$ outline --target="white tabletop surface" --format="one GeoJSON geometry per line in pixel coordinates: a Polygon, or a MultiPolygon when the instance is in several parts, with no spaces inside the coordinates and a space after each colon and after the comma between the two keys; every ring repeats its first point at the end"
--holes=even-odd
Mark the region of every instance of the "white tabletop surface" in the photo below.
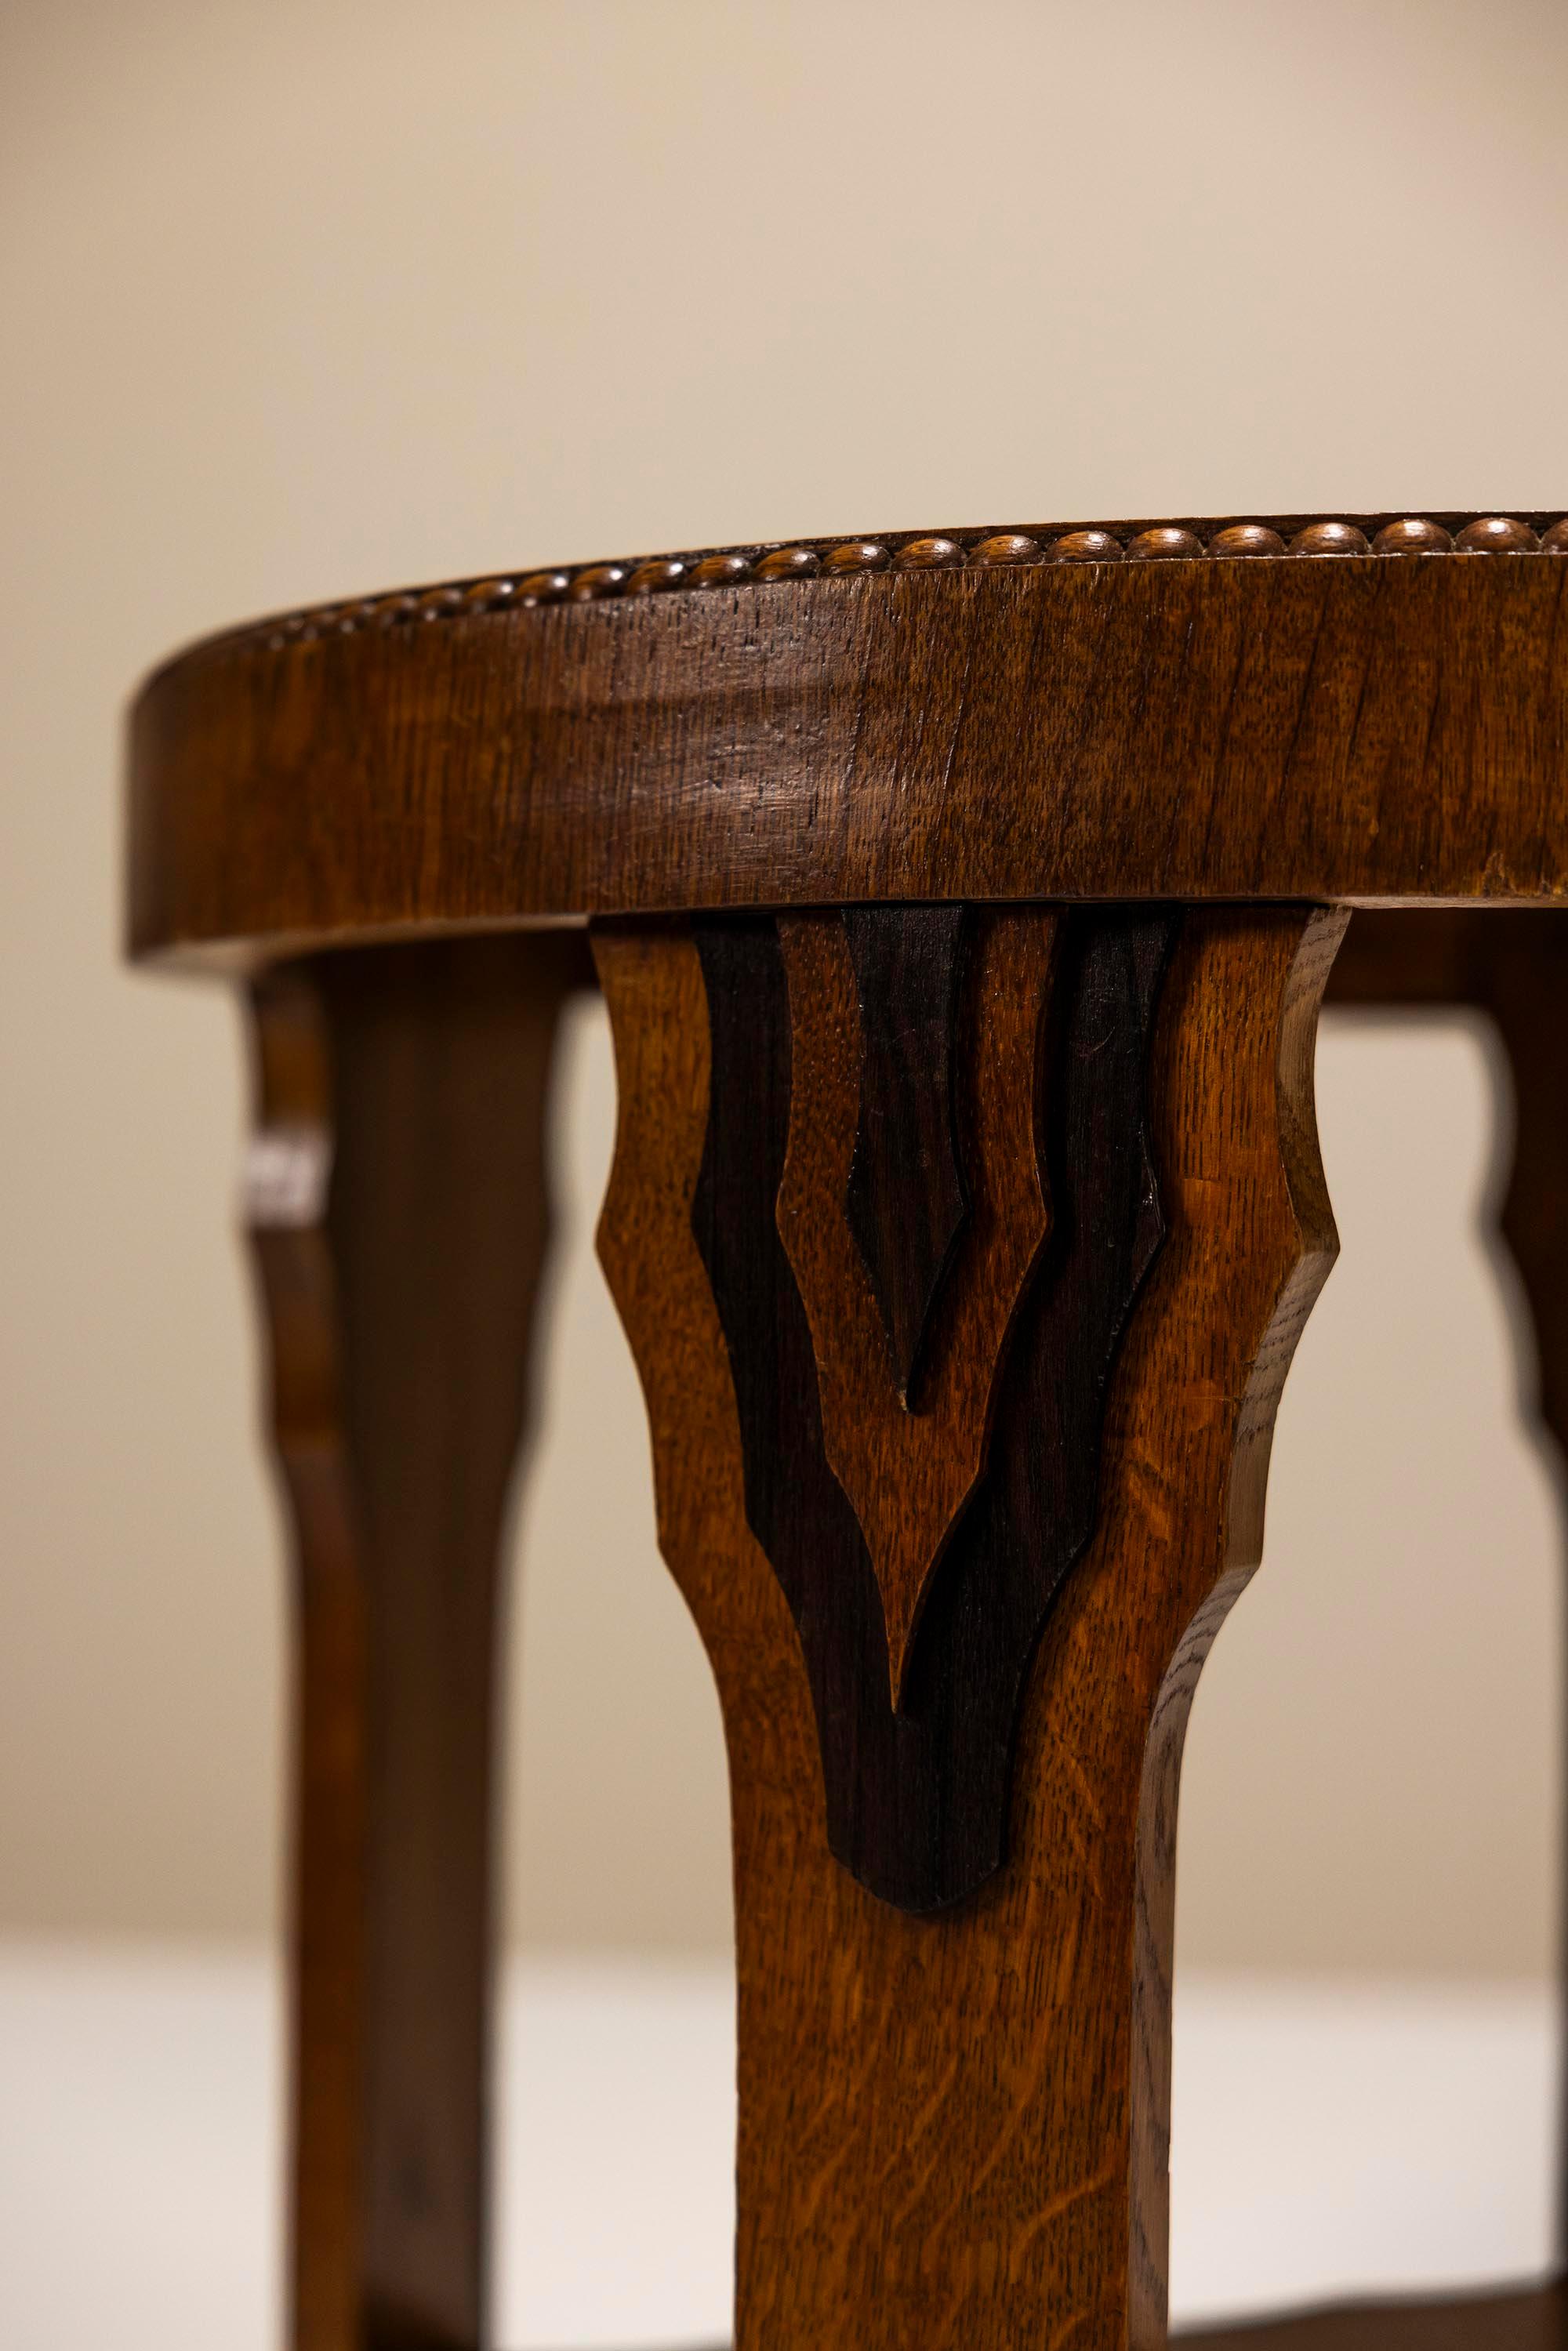
{"type": "MultiPolygon", "coordinates": [[[[1333,1986],[1205,1980],[1178,1985],[1173,2186],[1173,2314],[1186,2318],[1362,2288],[1460,2283],[1539,2273],[1549,2255],[1557,2025],[1545,1991],[1496,1987],[1333,1986]]],[[[276,1975],[262,1957],[0,1945],[0,2345],[54,2351],[277,2351],[279,2034],[276,1975]]],[[[502,2067],[497,2339],[510,2351],[543,2346],[716,2343],[727,2332],[732,2213],[733,2047],[729,1981],[722,1970],[593,1960],[514,1965],[507,1979],[502,2067]]]]}

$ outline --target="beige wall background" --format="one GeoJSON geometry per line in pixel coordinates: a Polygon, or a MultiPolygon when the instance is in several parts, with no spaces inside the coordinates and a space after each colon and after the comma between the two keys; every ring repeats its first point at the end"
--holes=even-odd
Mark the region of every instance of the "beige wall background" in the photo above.
{"type": "MultiPolygon", "coordinates": [[[[702,0],[8,0],[0,17],[0,1929],[167,1937],[271,1932],[277,1913],[284,1620],[277,1515],[256,1439],[256,1366],[231,1199],[243,1111],[237,1022],[223,993],[126,976],[117,962],[119,716],[137,674],[181,638],[264,608],[449,572],[793,532],[1064,514],[1568,502],[1564,12],[1548,0],[1101,5],[702,0]]],[[[1549,1476],[1514,1424],[1506,1296],[1475,1234],[1500,1123],[1484,1034],[1466,1026],[1330,1020],[1319,1057],[1323,1145],[1345,1250],[1291,1375],[1277,1446],[1268,1562],[1220,1640],[1197,1707],[1183,1806],[1180,1940],[1186,1964],[1530,1975],[1550,1965],[1556,1900],[1563,1605],[1549,1476]]],[[[630,1365],[588,1251],[613,1118],[603,1019],[583,1007],[563,1058],[558,1152],[564,1243],[554,1282],[545,1422],[520,1521],[507,1845],[511,1931],[539,1943],[703,1947],[727,1935],[725,1799],[717,1714],[695,1638],[654,1553],[643,1422],[630,1365]]]]}

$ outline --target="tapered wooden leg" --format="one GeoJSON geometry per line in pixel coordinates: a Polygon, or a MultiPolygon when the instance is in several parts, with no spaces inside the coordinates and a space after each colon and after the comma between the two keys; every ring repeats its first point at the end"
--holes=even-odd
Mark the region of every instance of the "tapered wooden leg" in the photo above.
{"type": "Polygon", "coordinates": [[[1335,1247],[1316,1153],[1310,1075],[1317,1007],[1343,917],[1308,910],[969,912],[958,926],[883,909],[877,938],[836,914],[601,931],[595,947],[614,1027],[622,1106],[600,1246],[649,1401],[662,1545],[706,1641],[722,1698],[731,1770],[739,1980],[738,2351],[1012,2351],[1019,2343],[1150,2351],[1165,2335],[1172,1873],[1178,1757],[1194,1682],[1220,1619],[1258,1558],[1272,1414],[1295,1339],[1335,1247]]]}
{"type": "Polygon", "coordinates": [[[1522,1368],[1525,1408],[1552,1439],[1559,1476],[1568,1462],[1568,914],[1529,914],[1516,924],[1504,918],[1478,937],[1474,999],[1490,1013],[1497,1024],[1512,1076],[1515,1116],[1511,1161],[1500,1216],[1500,1231],[1521,1276],[1534,1339],[1533,1361],[1522,1368]]]}
{"type": "Polygon", "coordinates": [[[248,1213],[271,1346],[273,1437],[292,1514],[297,1564],[293,1938],[293,2342],[296,2351],[470,2351],[486,2336],[486,2064],[489,1992],[498,1547],[526,1410],[530,1325],[547,1231],[541,1127],[552,1038],[563,992],[581,976],[580,944],[547,935],[357,950],[274,969],[254,987],[259,1113],[247,1168],[248,1213]]]}
{"type": "MultiPolygon", "coordinates": [[[[1378,911],[1355,914],[1330,988],[1331,1000],[1364,1008],[1472,1007],[1488,1013],[1495,1024],[1511,1075],[1515,1119],[1497,1235],[1517,1271],[1530,1322],[1519,1352],[1520,1401],[1526,1418],[1545,1439],[1562,1503],[1568,1507],[1568,911],[1557,908],[1378,911]]],[[[1560,2132],[1557,2260],[1568,2264],[1568,2101],[1565,2096],[1560,2132]]],[[[1562,2295],[1552,2306],[1562,2327],[1562,2295]]]]}

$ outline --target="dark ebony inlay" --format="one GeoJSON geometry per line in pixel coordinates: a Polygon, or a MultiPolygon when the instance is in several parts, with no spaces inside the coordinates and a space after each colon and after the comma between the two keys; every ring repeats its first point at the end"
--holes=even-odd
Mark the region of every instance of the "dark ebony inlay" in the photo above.
{"type": "Polygon", "coordinates": [[[862,1040],[859,1122],[845,1205],[848,1220],[868,1270],[888,1338],[897,1394],[908,1403],[933,1303],[968,1212],[956,1133],[954,1060],[966,910],[962,906],[915,905],[850,909],[842,918],[857,983],[862,1040]]]}
{"type": "Polygon", "coordinates": [[[1017,1317],[1000,1381],[988,1468],[941,1560],[920,1622],[903,1708],[892,1711],[882,1602],[854,1512],[825,1459],[810,1330],[774,1217],[788,1135],[790,1053],[789,993],[771,917],[706,917],[695,926],[710,1010],[711,1078],[708,1130],[692,1218],[731,1357],[745,1462],[747,1520],[784,1589],[800,1635],[821,1744],[830,1843],[836,1855],[873,1894],[911,1911],[936,1909],[968,1896],[1003,1862],[1014,1729],[1025,1678],[1048,1611],[1094,1530],[1103,1404],[1118,1343],[1165,1229],[1145,1124],[1145,1084],[1156,998],[1178,918],[1169,913],[1088,910],[1063,917],[1052,994],[1042,1028],[1036,1139],[1047,1168],[1053,1228],[1017,1317]]]}

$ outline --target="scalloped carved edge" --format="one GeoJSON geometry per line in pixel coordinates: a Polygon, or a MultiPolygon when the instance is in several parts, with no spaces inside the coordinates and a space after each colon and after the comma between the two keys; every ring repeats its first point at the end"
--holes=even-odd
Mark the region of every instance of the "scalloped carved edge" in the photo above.
{"type": "Polygon", "coordinates": [[[1375,516],[1038,525],[780,542],[499,574],[320,605],[248,624],[207,640],[195,652],[282,650],[322,638],[538,607],[826,578],[852,579],[879,572],[1030,567],[1062,562],[1102,564],[1126,560],[1388,558],[1488,554],[1568,556],[1568,518],[1540,510],[1514,515],[1375,516]]]}

